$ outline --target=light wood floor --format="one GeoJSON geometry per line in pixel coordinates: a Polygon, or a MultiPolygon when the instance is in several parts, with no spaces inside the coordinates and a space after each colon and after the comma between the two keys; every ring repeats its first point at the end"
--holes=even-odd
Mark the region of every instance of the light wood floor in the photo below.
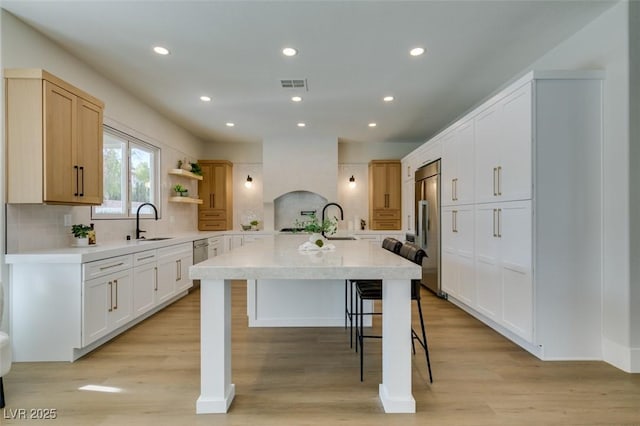
{"type": "Polygon", "coordinates": [[[15,363],[5,379],[7,404],[0,424],[31,424],[35,422],[10,420],[9,409],[56,408],[58,415],[57,424],[70,425],[361,425],[497,425],[640,424],[640,375],[629,375],[603,362],[542,362],[447,302],[436,298],[426,291],[423,300],[435,382],[430,386],[423,354],[419,351],[413,360],[413,391],[417,407],[416,415],[385,415],[377,397],[380,380],[380,342],[368,340],[366,344],[365,381],[359,382],[359,357],[348,348],[349,333],[341,328],[246,328],[245,282],[235,282],[233,292],[233,371],[237,394],[228,415],[195,415],[195,402],[199,394],[199,291],[196,291],[75,363],[15,363]],[[122,389],[121,394],[78,390],[85,385],[98,385],[122,389]]]}

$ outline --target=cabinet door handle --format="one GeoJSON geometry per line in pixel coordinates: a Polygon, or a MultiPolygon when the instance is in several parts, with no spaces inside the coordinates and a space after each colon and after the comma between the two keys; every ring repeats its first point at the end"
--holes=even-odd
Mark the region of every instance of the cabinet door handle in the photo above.
{"type": "Polygon", "coordinates": [[[124,264],[124,262],[119,262],[119,263],[106,266],[102,267],[100,267],[100,271],[101,271],[115,267],[120,266],[124,264]]]}
{"type": "Polygon", "coordinates": [[[497,195],[502,195],[501,190],[501,172],[502,168],[503,167],[499,166],[497,168],[497,195]]]}
{"type": "Polygon", "coordinates": [[[452,179],[451,182],[451,200],[454,201],[455,201],[455,179],[452,179]]]}
{"type": "Polygon", "coordinates": [[[212,203],[211,207],[214,208],[215,208],[215,193],[212,193],[212,203]]]}
{"type": "Polygon", "coordinates": [[[454,210],[452,211],[453,215],[452,221],[453,223],[453,232],[456,233],[458,232],[457,223],[457,215],[458,211],[456,210],[454,210]]]}
{"type": "Polygon", "coordinates": [[[497,167],[494,167],[493,170],[493,195],[495,196],[499,195],[497,193],[496,179],[497,171],[497,167]]]}
{"type": "Polygon", "coordinates": [[[79,196],[84,196],[84,167],[82,166],[80,166],[79,169],[82,174],[81,181],[80,179],[81,184],[81,188],[82,188],[80,192],[79,196]]]}
{"type": "Polygon", "coordinates": [[[497,237],[500,238],[502,237],[501,230],[501,221],[502,209],[497,209],[498,224],[497,225],[497,237]]]}
{"type": "Polygon", "coordinates": [[[385,194],[385,200],[384,205],[385,203],[384,207],[386,208],[389,208],[389,194],[385,194]]]}
{"type": "Polygon", "coordinates": [[[497,209],[493,209],[493,237],[497,237],[496,227],[497,213],[497,209]]]}
{"type": "Polygon", "coordinates": [[[152,258],[156,255],[151,255],[137,259],[139,261],[145,260],[148,259],[152,258]]]}
{"type": "Polygon", "coordinates": [[[115,290],[115,303],[113,309],[113,310],[117,310],[118,306],[118,280],[114,280],[115,290]]]}
{"type": "Polygon", "coordinates": [[[174,281],[179,281],[180,279],[180,260],[176,260],[176,280],[174,281]]]}
{"type": "Polygon", "coordinates": [[[155,276],[154,291],[158,292],[158,268],[154,266],[155,276]]]}
{"type": "Polygon", "coordinates": [[[108,282],[109,290],[109,294],[110,292],[109,299],[109,305],[108,312],[112,312],[113,310],[113,286],[112,281],[110,281],[108,282]]]}
{"type": "Polygon", "coordinates": [[[78,196],[79,194],[79,168],[76,164],[74,167],[74,168],[76,176],[76,191],[74,194],[74,196],[78,196]]]}

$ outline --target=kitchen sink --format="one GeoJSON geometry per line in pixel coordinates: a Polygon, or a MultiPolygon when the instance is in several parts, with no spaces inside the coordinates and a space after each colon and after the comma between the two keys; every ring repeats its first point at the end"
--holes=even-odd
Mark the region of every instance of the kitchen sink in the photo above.
{"type": "Polygon", "coordinates": [[[158,241],[170,239],[173,237],[153,237],[155,238],[141,239],[137,241],[158,241]]]}

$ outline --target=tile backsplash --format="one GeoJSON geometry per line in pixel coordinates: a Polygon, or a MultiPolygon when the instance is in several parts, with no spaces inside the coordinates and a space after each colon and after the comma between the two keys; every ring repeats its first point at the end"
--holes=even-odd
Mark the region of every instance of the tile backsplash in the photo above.
{"type": "MultiPolygon", "coordinates": [[[[135,219],[99,220],[91,219],[91,207],[60,206],[54,205],[7,205],[7,245],[6,249],[7,253],[17,253],[38,250],[69,247],[74,242],[69,226],[64,226],[64,215],[72,215],[71,223],[81,223],[85,224],[94,223],[98,244],[112,241],[125,240],[127,235],[135,239],[135,219]]],[[[164,198],[161,217],[158,221],[151,219],[141,219],[140,226],[149,236],[170,234],[195,231],[197,227],[197,208],[193,205],[171,205],[164,198]]]]}

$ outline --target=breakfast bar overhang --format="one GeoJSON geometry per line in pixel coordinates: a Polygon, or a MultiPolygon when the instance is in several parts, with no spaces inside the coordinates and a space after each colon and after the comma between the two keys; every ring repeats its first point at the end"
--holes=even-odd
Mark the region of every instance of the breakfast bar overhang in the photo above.
{"type": "Polygon", "coordinates": [[[421,267],[368,241],[333,241],[335,249],[302,252],[297,249],[308,237],[299,235],[275,235],[245,246],[190,267],[190,279],[201,279],[201,393],[196,405],[196,413],[226,413],[235,395],[235,386],[232,381],[231,320],[231,280],[258,280],[262,279],[287,280],[383,279],[382,320],[382,382],[379,386],[379,396],[386,413],[415,413],[415,405],[411,385],[411,280],[421,277],[421,267]]]}

